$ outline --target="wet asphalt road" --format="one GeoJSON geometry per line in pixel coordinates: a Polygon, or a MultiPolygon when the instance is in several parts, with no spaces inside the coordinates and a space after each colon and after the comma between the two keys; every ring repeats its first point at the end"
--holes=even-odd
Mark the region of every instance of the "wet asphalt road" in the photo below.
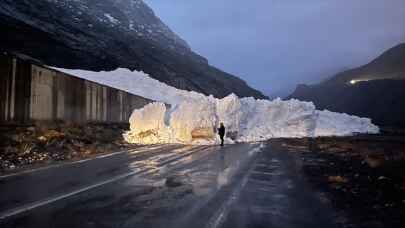
{"type": "Polygon", "coordinates": [[[337,227],[334,222],[334,212],[308,184],[300,175],[299,161],[290,154],[272,149],[265,143],[228,145],[223,148],[216,146],[194,146],[172,145],[147,146],[133,150],[95,159],[63,165],[7,177],[0,177],[0,227],[112,227],[283,227],[337,227]]]}

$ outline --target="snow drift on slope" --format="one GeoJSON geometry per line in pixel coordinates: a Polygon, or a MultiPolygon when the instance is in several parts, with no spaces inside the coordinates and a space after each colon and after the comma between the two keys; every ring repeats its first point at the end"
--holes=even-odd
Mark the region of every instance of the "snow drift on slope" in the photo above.
{"type": "Polygon", "coordinates": [[[180,90],[160,82],[141,71],[131,71],[127,69],[120,68],[113,71],[104,71],[98,72],[82,70],[74,70],[58,68],[53,67],[53,69],[91,81],[106,85],[140,96],[156,101],[162,102],[168,104],[177,104],[186,100],[205,99],[204,95],[196,92],[180,90]]]}
{"type": "Polygon", "coordinates": [[[206,144],[217,143],[216,129],[221,121],[227,127],[227,143],[236,142],[258,141],[278,137],[305,137],[328,136],[344,136],[356,133],[379,133],[379,128],[371,123],[370,119],[326,111],[318,111],[312,102],[302,102],[294,99],[286,101],[276,99],[272,101],[266,100],[257,100],[253,98],[239,98],[233,94],[221,99],[193,92],[176,89],[149,77],[146,73],[136,71],[132,72],[126,69],[120,69],[110,72],[95,72],[78,70],[55,69],[83,78],[111,86],[141,96],[154,100],[159,102],[146,105],[144,108],[134,111],[130,119],[131,130],[124,135],[128,142],[145,144],[160,143],[167,143],[206,144]],[[167,108],[165,104],[170,104],[172,108],[167,108]]]}

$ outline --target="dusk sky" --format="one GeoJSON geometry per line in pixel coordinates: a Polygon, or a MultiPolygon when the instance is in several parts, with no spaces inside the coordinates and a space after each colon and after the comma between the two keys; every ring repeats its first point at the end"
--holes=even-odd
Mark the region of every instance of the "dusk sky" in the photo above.
{"type": "Polygon", "coordinates": [[[211,64],[240,77],[248,82],[252,86],[269,95],[294,88],[298,83],[316,83],[343,70],[365,64],[389,48],[405,41],[405,0],[255,0],[249,1],[243,0],[144,0],[148,5],[152,7],[157,15],[178,34],[188,42],[193,50],[207,58],[211,64]]]}

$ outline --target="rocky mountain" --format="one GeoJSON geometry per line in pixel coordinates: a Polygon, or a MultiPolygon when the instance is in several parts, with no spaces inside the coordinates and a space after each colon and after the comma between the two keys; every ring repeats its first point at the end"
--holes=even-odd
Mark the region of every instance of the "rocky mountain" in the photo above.
{"type": "Polygon", "coordinates": [[[257,98],[265,98],[261,93],[249,87],[245,82],[238,78],[209,65],[207,60],[192,51],[187,43],[168,28],[142,0],[1,0],[0,5],[0,49],[11,53],[27,55],[47,65],[63,68],[82,69],[98,71],[103,70],[110,70],[120,67],[144,71],[160,81],[181,89],[192,90],[221,97],[233,92],[240,96],[253,96],[257,98]]]}
{"type": "Polygon", "coordinates": [[[299,85],[289,98],[295,98],[307,101],[313,101],[318,108],[323,109],[327,109],[332,111],[341,112],[372,118],[374,122],[382,126],[405,127],[405,48],[405,44],[400,44],[387,51],[371,62],[361,67],[343,72],[317,85],[299,85]]]}

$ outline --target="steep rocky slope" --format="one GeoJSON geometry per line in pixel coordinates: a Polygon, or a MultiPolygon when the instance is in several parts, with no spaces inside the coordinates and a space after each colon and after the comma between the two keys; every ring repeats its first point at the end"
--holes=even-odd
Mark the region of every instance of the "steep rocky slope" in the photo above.
{"type": "Polygon", "coordinates": [[[241,96],[253,96],[257,98],[265,98],[261,93],[251,88],[241,79],[221,71],[209,65],[207,60],[193,52],[186,42],[169,29],[142,0],[43,0],[39,1],[25,0],[1,0],[0,5],[0,30],[2,34],[0,38],[0,50],[27,55],[45,64],[65,68],[76,68],[91,70],[110,70],[120,67],[141,70],[161,81],[181,89],[192,90],[221,97],[233,92],[241,96]]]}
{"type": "Polygon", "coordinates": [[[405,48],[405,44],[400,44],[387,51],[373,61],[364,66],[341,73],[328,80],[316,85],[299,85],[290,98],[295,98],[307,101],[313,101],[318,108],[341,112],[372,118],[375,123],[385,126],[401,127],[405,127],[405,48]]]}

